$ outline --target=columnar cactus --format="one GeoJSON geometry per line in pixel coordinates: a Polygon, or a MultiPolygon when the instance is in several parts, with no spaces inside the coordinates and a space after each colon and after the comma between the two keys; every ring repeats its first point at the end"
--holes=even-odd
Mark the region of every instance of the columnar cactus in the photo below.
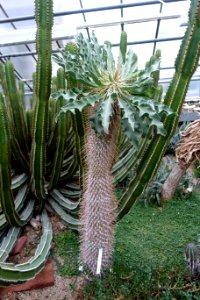
{"type": "MultiPolygon", "coordinates": [[[[28,181],[35,176],[34,170],[31,176],[30,165],[35,166],[34,162],[39,163],[37,168],[41,171],[40,167],[44,162],[45,145],[47,137],[46,134],[47,105],[47,101],[50,93],[51,73],[51,46],[51,33],[48,27],[52,28],[52,1],[49,0],[41,1],[36,0],[36,16],[38,28],[37,35],[38,64],[37,73],[36,95],[38,99],[35,113],[32,117],[35,121],[35,127],[33,133],[32,158],[34,161],[29,162],[29,156],[31,132],[31,113],[27,115],[25,111],[24,94],[24,87],[20,81],[18,89],[14,73],[14,65],[10,62],[5,63],[5,68],[1,64],[0,71],[1,75],[0,78],[4,92],[4,97],[0,92],[0,121],[1,125],[0,132],[0,205],[1,209],[0,220],[0,235],[1,239],[0,254],[0,286],[14,284],[25,281],[32,278],[42,269],[50,251],[52,239],[52,227],[45,211],[43,211],[41,219],[43,227],[43,233],[35,255],[26,264],[12,264],[5,262],[9,253],[12,249],[20,232],[20,227],[26,224],[32,218],[35,205],[34,197],[29,191],[29,185],[28,181]],[[12,175],[14,169],[17,169],[16,175],[12,175]],[[3,74],[7,75],[4,81],[3,74]],[[29,120],[29,126],[27,126],[27,120],[29,120]],[[8,233],[5,237],[3,233],[8,233]],[[25,172],[20,175],[19,172],[25,172]],[[11,165],[13,169],[11,173],[11,165]]],[[[38,207],[42,207],[40,202],[38,207]]],[[[32,182],[38,182],[37,179],[32,182]]],[[[38,189],[36,193],[38,195],[38,189]]]]}
{"type": "Polygon", "coordinates": [[[200,53],[200,1],[196,0],[192,0],[189,13],[189,18],[188,27],[185,34],[176,60],[175,65],[175,73],[164,100],[164,104],[168,105],[176,114],[166,116],[162,119],[166,132],[166,136],[156,135],[154,136],[149,144],[144,150],[142,154],[142,158],[139,163],[136,169],[136,176],[131,181],[127,190],[121,198],[119,204],[119,211],[118,218],[120,219],[127,213],[138,198],[142,193],[154,175],[165,152],[167,146],[176,129],[179,119],[185,97],[189,86],[190,80],[196,69],[198,64],[200,53]]]}
{"type": "Polygon", "coordinates": [[[33,131],[33,135],[30,159],[32,179],[32,190],[35,194],[38,199],[38,210],[41,211],[44,206],[44,199],[46,198],[45,181],[46,144],[47,142],[48,114],[48,105],[51,89],[51,35],[53,23],[53,5],[52,0],[38,1],[36,3],[36,20],[37,26],[36,45],[38,56],[37,68],[36,73],[36,80],[35,95],[37,99],[35,109],[34,116],[33,131]]]}
{"type": "MultiPolygon", "coordinates": [[[[5,216],[8,223],[13,226],[21,226],[27,223],[30,218],[32,214],[28,214],[25,218],[20,216],[16,210],[15,207],[14,199],[11,187],[11,137],[7,113],[2,94],[0,94],[0,121],[1,125],[0,140],[0,154],[1,152],[0,159],[0,201],[2,210],[5,216]]],[[[33,212],[33,205],[32,210],[33,212]]]]}
{"type": "MultiPolygon", "coordinates": [[[[56,132],[55,133],[57,137],[55,153],[54,157],[52,173],[51,172],[50,181],[48,187],[49,190],[56,187],[58,183],[59,180],[62,167],[64,155],[64,151],[66,146],[68,133],[69,129],[70,118],[69,114],[62,114],[59,118],[55,128],[56,132]]],[[[62,91],[65,90],[65,81],[64,70],[60,67],[57,72],[57,89],[62,91]]],[[[64,105],[63,100],[64,99],[60,99],[59,107],[61,107],[64,105]]]]}

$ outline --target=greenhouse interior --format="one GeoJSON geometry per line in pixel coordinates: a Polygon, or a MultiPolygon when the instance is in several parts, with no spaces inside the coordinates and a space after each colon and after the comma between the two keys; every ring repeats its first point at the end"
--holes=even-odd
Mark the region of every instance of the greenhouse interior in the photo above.
{"type": "Polygon", "coordinates": [[[95,299],[104,300],[200,299],[200,116],[200,0],[194,0],[76,0],[72,1],[52,0],[0,0],[0,7],[0,299],[49,299],[62,300],[95,299]]]}

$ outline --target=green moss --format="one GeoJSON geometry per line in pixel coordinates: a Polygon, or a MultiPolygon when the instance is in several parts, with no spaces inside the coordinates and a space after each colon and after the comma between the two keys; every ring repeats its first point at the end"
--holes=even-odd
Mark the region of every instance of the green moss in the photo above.
{"type": "Polygon", "coordinates": [[[69,276],[78,275],[79,272],[78,269],[79,245],[79,237],[77,233],[76,232],[68,231],[61,231],[54,239],[54,245],[53,256],[58,268],[59,273],[63,276],[69,276]]]}

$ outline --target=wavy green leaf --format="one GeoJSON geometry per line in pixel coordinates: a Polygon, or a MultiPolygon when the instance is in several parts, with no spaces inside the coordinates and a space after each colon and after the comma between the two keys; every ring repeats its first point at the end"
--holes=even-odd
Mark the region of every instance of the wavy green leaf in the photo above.
{"type": "Polygon", "coordinates": [[[109,95],[107,99],[103,101],[101,107],[100,116],[102,124],[102,126],[106,134],[107,133],[108,135],[109,131],[110,120],[114,112],[113,107],[114,100],[112,96],[113,95],[109,95]]]}

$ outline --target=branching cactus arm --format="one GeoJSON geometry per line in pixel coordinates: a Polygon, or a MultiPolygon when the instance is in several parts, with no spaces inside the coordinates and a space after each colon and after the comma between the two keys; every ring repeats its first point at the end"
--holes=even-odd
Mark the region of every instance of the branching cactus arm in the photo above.
{"type": "MultiPolygon", "coordinates": [[[[67,138],[69,127],[70,118],[69,113],[67,114],[62,113],[58,119],[56,128],[55,132],[57,136],[56,150],[55,151],[53,162],[53,168],[49,185],[49,189],[55,188],[59,180],[63,161],[65,147],[66,147],[67,138]]],[[[65,76],[63,68],[59,68],[57,72],[58,88],[58,90],[65,90],[65,76]]],[[[60,108],[64,105],[63,101],[64,102],[62,98],[60,100],[60,108]]]]}
{"type": "Polygon", "coordinates": [[[11,109],[10,112],[11,112],[11,116],[10,116],[12,120],[13,130],[16,136],[21,148],[26,155],[27,151],[27,134],[28,136],[27,125],[25,115],[25,109],[20,97],[20,91],[17,89],[15,76],[13,63],[9,61],[5,63],[5,71],[7,87],[7,92],[8,96],[9,104],[8,104],[11,109]]]}

